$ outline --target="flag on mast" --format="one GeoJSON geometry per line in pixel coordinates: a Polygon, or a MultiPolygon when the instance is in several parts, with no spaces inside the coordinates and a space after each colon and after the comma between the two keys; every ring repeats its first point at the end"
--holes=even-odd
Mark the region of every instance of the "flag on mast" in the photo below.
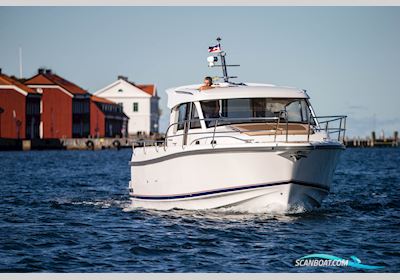
{"type": "Polygon", "coordinates": [[[216,53],[221,52],[221,48],[219,43],[218,45],[212,46],[209,47],[208,52],[211,53],[216,53]]]}

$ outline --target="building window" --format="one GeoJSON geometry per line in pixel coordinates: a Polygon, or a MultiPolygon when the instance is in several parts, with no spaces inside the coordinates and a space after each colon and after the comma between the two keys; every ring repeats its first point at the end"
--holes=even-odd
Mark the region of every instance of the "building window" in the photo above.
{"type": "Polygon", "coordinates": [[[123,89],[118,89],[118,92],[122,93],[123,91],[123,89]]]}
{"type": "Polygon", "coordinates": [[[139,110],[139,104],[136,102],[134,102],[133,105],[133,112],[138,112],[139,110]]]}

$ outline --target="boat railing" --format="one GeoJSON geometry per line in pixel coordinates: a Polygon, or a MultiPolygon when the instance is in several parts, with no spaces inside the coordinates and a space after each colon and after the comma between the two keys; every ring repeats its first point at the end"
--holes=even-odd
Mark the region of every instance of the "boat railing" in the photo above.
{"type": "Polygon", "coordinates": [[[316,119],[318,125],[315,128],[316,131],[324,131],[328,134],[330,138],[335,139],[343,143],[345,138],[346,128],[346,124],[347,116],[343,115],[338,115],[336,116],[315,116],[314,119],[316,119]]]}
{"type": "MultiPolygon", "coordinates": [[[[225,134],[241,131],[234,128],[234,124],[265,123],[268,129],[247,129],[241,132],[250,133],[254,133],[268,131],[273,131],[268,135],[273,136],[273,142],[289,142],[290,131],[289,126],[296,122],[290,122],[287,111],[281,111],[278,117],[262,117],[240,118],[213,118],[193,119],[176,122],[169,125],[166,131],[164,140],[146,140],[134,143],[134,145],[143,147],[145,151],[149,146],[153,146],[157,151],[161,148],[166,150],[168,144],[168,140],[182,136],[182,149],[187,145],[187,136],[201,136],[190,141],[189,145],[192,145],[203,139],[211,139],[210,143],[214,147],[216,144],[216,138],[230,138],[248,143],[253,139],[239,137],[225,134]],[[208,128],[213,128],[211,136],[210,130],[204,131],[190,131],[192,123],[198,123],[203,121],[207,124],[208,128]],[[169,135],[170,130],[178,126],[183,133],[169,135]],[[284,140],[280,139],[277,141],[278,132],[282,136],[282,131],[281,124],[284,128],[284,140]],[[218,130],[217,127],[221,126],[225,126],[225,130],[218,130]],[[232,129],[227,129],[229,127],[232,129]]],[[[307,126],[306,140],[296,139],[296,142],[310,142],[310,135],[316,132],[326,132],[330,139],[335,139],[343,143],[345,137],[346,127],[346,120],[347,116],[313,116],[312,118],[308,118],[308,123],[300,123],[307,126]]]]}
{"type": "MultiPolygon", "coordinates": [[[[280,121],[280,117],[253,117],[251,118],[210,118],[196,119],[186,120],[178,122],[172,123],[167,129],[165,136],[165,145],[168,146],[167,141],[172,138],[179,137],[186,137],[190,135],[209,135],[210,131],[203,131],[195,132],[189,131],[191,124],[195,122],[197,123],[203,121],[208,123],[208,128],[214,127],[213,128],[211,143],[214,147],[216,137],[225,137],[234,138],[240,140],[244,142],[249,142],[249,139],[244,139],[237,137],[228,135],[222,136],[217,136],[217,135],[235,132],[238,131],[234,129],[225,131],[218,131],[216,127],[223,125],[225,126],[230,125],[247,123],[256,122],[264,122],[269,125],[272,121],[275,126],[274,130],[275,134],[274,138],[276,141],[276,136],[278,129],[280,121]],[[171,135],[168,134],[169,130],[175,126],[181,126],[183,133],[179,134],[171,135]]],[[[267,129],[260,129],[256,130],[246,130],[246,132],[261,132],[267,129]]],[[[200,138],[192,142],[192,143],[196,141],[202,139],[200,138]]],[[[210,138],[210,136],[206,137],[201,138],[210,138]]],[[[182,143],[186,143],[183,140],[182,143]]]]}

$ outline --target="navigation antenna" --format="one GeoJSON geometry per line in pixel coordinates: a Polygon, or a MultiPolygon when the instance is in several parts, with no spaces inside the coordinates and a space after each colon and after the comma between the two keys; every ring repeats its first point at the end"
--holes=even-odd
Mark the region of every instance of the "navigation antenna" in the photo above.
{"type": "Polygon", "coordinates": [[[237,76],[228,76],[227,67],[232,67],[239,66],[241,65],[228,65],[227,66],[225,56],[226,58],[226,52],[223,51],[220,44],[221,38],[217,37],[216,41],[217,39],[218,44],[214,46],[209,47],[209,53],[218,53],[218,55],[218,56],[216,56],[212,55],[207,58],[209,68],[210,67],[222,67],[223,77],[218,77],[224,79],[224,82],[231,83],[233,82],[229,82],[230,77],[231,78],[237,78],[237,76]],[[217,60],[219,55],[221,63],[220,65],[216,65],[215,62],[219,61],[217,60]]]}

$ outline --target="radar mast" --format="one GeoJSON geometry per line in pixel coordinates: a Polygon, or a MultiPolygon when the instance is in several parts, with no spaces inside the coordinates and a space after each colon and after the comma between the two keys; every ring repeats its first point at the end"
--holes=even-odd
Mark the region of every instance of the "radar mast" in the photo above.
{"type": "Polygon", "coordinates": [[[229,83],[236,84],[229,81],[230,78],[237,78],[237,76],[229,76],[228,74],[227,67],[232,67],[239,66],[241,65],[227,65],[226,62],[226,52],[222,50],[221,43],[220,43],[222,39],[219,37],[217,37],[217,45],[210,47],[209,48],[209,53],[213,53],[213,55],[212,55],[207,58],[209,68],[210,67],[220,67],[222,68],[223,76],[221,77],[217,77],[224,80],[224,82],[229,83]],[[218,65],[214,63],[218,61],[218,56],[221,63],[221,64],[218,65]]]}

